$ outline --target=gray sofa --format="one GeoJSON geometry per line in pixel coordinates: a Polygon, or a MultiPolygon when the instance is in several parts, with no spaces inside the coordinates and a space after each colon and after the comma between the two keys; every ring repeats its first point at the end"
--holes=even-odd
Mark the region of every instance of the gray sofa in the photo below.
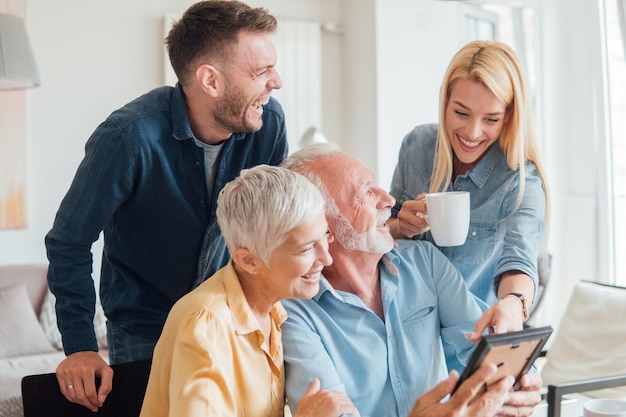
{"type": "Polygon", "coordinates": [[[21,379],[26,375],[40,373],[53,372],[60,361],[65,357],[62,351],[55,348],[45,335],[43,327],[37,335],[37,329],[33,328],[33,317],[38,320],[47,291],[47,283],[46,279],[47,265],[43,264],[29,264],[25,265],[14,265],[0,266],[0,293],[5,296],[3,302],[12,302],[11,315],[0,315],[0,327],[4,327],[2,344],[4,353],[0,357],[0,401],[21,396],[21,379]],[[19,288],[21,284],[25,285],[28,299],[31,304],[24,306],[22,294],[19,288]],[[23,331],[30,334],[21,333],[17,335],[14,326],[18,323],[26,323],[21,326],[23,331]],[[41,339],[41,335],[46,337],[47,345],[41,339]],[[32,316],[28,314],[28,307],[33,311],[32,316]],[[14,323],[8,324],[9,317],[14,323]],[[30,346],[23,346],[27,341],[30,346]],[[7,329],[7,324],[12,327],[7,329]],[[33,343],[39,345],[33,347],[33,343]]]}
{"type": "MultiPolygon", "coordinates": [[[[58,364],[65,358],[56,324],[56,316],[54,312],[54,298],[48,289],[46,276],[48,264],[24,264],[22,265],[0,265],[0,403],[11,401],[21,397],[21,381],[24,376],[29,375],[54,372],[58,364]]],[[[100,353],[107,359],[105,318],[98,305],[97,318],[94,322],[101,347],[100,353]]]]}

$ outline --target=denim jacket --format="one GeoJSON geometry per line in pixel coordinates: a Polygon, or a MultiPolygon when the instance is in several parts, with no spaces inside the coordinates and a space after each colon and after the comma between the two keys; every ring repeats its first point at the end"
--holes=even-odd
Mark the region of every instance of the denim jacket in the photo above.
{"type": "MultiPolygon", "coordinates": [[[[538,287],[537,256],[546,228],[544,219],[546,199],[541,180],[534,164],[527,162],[525,191],[519,207],[515,208],[520,184],[520,171],[509,168],[504,154],[499,146],[499,142],[495,142],[475,166],[465,174],[458,176],[449,189],[470,191],[470,226],[465,244],[457,247],[439,247],[462,274],[471,292],[489,306],[497,302],[497,289],[501,275],[507,271],[518,270],[530,276],[538,287]]],[[[403,203],[429,190],[436,145],[437,124],[416,126],[404,139],[392,182],[391,193],[397,200],[391,216],[396,217],[403,203]]],[[[414,238],[434,242],[430,231],[414,238]]]]}
{"type": "Polygon", "coordinates": [[[243,169],[261,164],[278,165],[288,153],[283,110],[274,98],[264,107],[262,130],[248,134],[234,134],[225,143],[217,162],[218,166],[213,194],[208,196],[204,166],[203,150],[194,142],[182,87],[178,86],[156,88],[112,113],[95,131],[86,144],[85,154],[69,190],[61,204],[52,227],[45,240],[50,265],[48,276],[50,288],[57,298],[58,321],[66,354],[87,350],[98,350],[92,322],[94,309],[95,294],[92,276],[92,244],[104,230],[104,247],[100,283],[100,297],[108,320],[156,342],[170,308],[182,296],[227,263],[229,255],[217,227],[215,211],[218,192],[243,169]]]}

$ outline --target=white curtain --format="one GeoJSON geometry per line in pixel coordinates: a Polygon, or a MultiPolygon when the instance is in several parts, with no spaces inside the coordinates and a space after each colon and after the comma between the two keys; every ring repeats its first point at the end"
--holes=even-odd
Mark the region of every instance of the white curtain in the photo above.
{"type": "Polygon", "coordinates": [[[278,30],[273,40],[277,50],[277,69],[283,81],[283,86],[280,90],[276,90],[271,94],[280,101],[285,113],[290,152],[298,150],[301,136],[311,127],[322,128],[322,83],[321,38],[321,25],[317,22],[290,20],[280,20],[278,30]]]}
{"type": "Polygon", "coordinates": [[[625,57],[626,55],[626,0],[616,0],[618,8],[618,15],[620,28],[622,40],[622,45],[624,49],[625,57]]]}

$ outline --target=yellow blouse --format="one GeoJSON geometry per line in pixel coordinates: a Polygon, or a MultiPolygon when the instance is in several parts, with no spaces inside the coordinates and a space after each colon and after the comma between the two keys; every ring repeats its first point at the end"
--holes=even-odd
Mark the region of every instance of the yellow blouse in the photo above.
{"type": "Polygon", "coordinates": [[[284,371],[280,324],[286,320],[287,315],[281,304],[276,302],[271,312],[272,325],[269,352],[263,347],[264,337],[260,327],[247,302],[231,261],[209,279],[178,301],[170,312],[159,340],[155,348],[149,381],[140,417],[189,417],[230,416],[253,417],[284,416],[284,371]]]}

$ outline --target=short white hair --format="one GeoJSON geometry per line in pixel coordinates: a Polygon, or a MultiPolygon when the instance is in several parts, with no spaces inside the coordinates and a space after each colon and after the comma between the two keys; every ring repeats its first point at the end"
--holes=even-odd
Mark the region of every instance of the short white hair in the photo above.
{"type": "Polygon", "coordinates": [[[220,191],[217,202],[217,221],[227,246],[232,255],[239,248],[247,249],[267,264],[272,252],[285,241],[287,233],[304,222],[324,212],[324,200],[319,190],[303,176],[285,168],[266,165],[260,165],[253,168],[242,170],[237,178],[230,182],[220,191]]]}

